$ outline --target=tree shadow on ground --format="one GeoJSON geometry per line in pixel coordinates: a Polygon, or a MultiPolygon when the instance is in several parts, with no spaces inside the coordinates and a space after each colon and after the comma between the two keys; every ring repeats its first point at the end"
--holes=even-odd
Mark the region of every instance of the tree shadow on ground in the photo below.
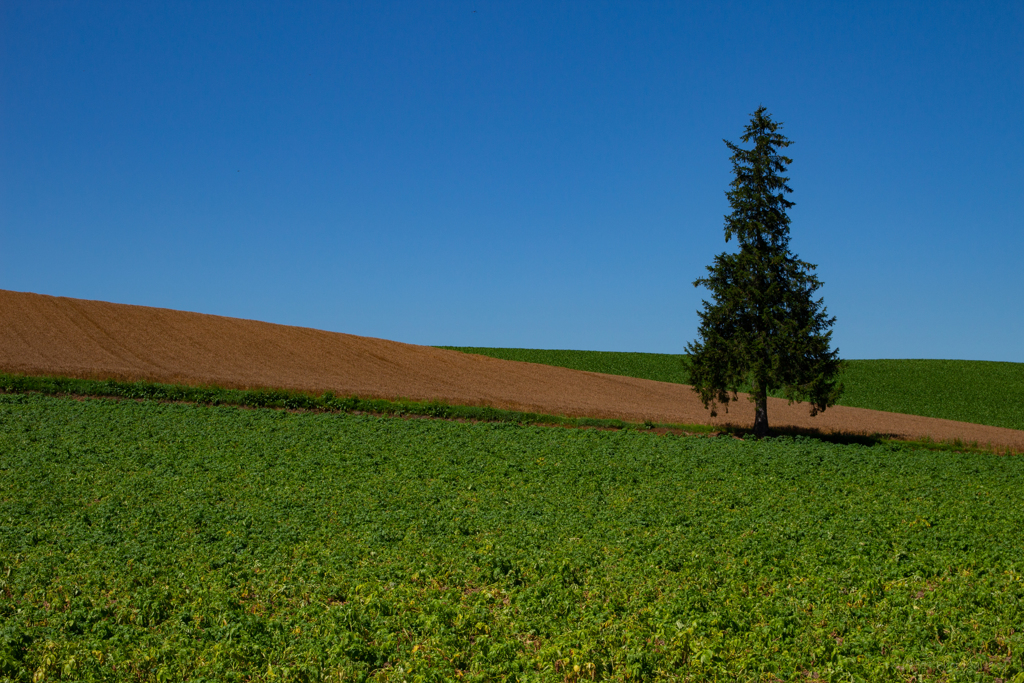
{"type": "MultiPolygon", "coordinates": [[[[794,437],[799,436],[809,437],[835,444],[874,446],[901,439],[899,435],[888,433],[880,433],[868,434],[855,432],[835,431],[827,431],[815,428],[788,426],[769,428],[769,436],[775,437],[784,436],[794,437]]],[[[747,425],[740,425],[730,424],[723,427],[729,433],[742,439],[755,438],[753,428],[747,425]]]]}
{"type": "MultiPolygon", "coordinates": [[[[819,429],[788,426],[769,429],[769,436],[775,437],[784,436],[794,437],[798,436],[809,437],[834,444],[874,446],[880,445],[899,446],[965,453],[994,453],[998,455],[1011,455],[1024,454],[1013,447],[999,446],[974,442],[966,442],[959,439],[936,441],[926,437],[919,439],[908,439],[903,435],[891,433],[875,433],[871,434],[837,431],[824,431],[819,429]]],[[[730,424],[723,426],[723,431],[715,434],[727,433],[736,438],[755,439],[752,426],[730,424]]]]}

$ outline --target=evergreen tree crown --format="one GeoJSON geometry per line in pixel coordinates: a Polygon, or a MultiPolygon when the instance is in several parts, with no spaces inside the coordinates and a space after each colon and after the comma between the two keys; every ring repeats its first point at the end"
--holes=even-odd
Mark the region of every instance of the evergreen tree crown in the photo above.
{"type": "Polygon", "coordinates": [[[780,175],[793,160],[778,152],[793,143],[779,132],[783,124],[773,121],[765,107],[761,106],[753,114],[740,139],[747,143],[754,142],[754,149],[746,150],[727,140],[723,140],[733,153],[731,157],[734,177],[726,194],[733,212],[725,218],[725,236],[727,243],[735,235],[741,247],[747,246],[762,249],[769,246],[784,249],[788,246],[790,220],[786,212],[795,204],[787,200],[785,195],[793,191],[787,184],[790,178],[780,175]]]}
{"type": "Polygon", "coordinates": [[[823,300],[814,294],[823,285],[814,273],[815,265],[802,261],[789,250],[789,210],[794,204],[785,198],[792,191],[783,173],[792,160],[780,152],[792,143],[779,132],[782,124],[774,121],[762,105],[753,114],[740,139],[754,147],[746,150],[726,140],[735,177],[726,193],[733,212],[725,217],[725,241],[737,237],[739,253],[721,253],[707,269],[708,275],[695,281],[693,285],[706,287],[712,296],[698,313],[701,321],[697,340],[686,346],[690,359],[690,382],[713,417],[718,403],[726,407],[742,388],[755,404],[754,433],[760,437],[768,433],[767,396],[778,390],[787,400],[808,400],[812,416],[834,404],[843,389],[838,377],[843,365],[836,350],[831,349],[831,330],[836,318],[828,316],[823,300]]]}

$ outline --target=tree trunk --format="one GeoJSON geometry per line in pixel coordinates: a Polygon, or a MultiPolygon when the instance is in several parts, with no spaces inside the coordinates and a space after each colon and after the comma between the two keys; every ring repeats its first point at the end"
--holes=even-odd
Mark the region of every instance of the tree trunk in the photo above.
{"type": "Polygon", "coordinates": [[[768,430],[767,403],[766,389],[761,385],[756,382],[752,388],[752,395],[755,400],[755,410],[754,433],[755,437],[759,439],[767,436],[768,430]]]}

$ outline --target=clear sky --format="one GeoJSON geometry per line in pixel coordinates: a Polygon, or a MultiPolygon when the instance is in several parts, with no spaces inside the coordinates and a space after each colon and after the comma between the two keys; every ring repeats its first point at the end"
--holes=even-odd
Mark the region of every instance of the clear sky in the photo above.
{"type": "Polygon", "coordinates": [[[702,291],[691,286],[716,254],[728,249],[722,230],[731,165],[723,138],[736,141],[755,108],[765,105],[791,140],[792,249],[817,266],[827,307],[837,318],[833,339],[844,358],[952,358],[1024,362],[1024,2],[1008,2],[525,2],[453,0],[449,2],[62,2],[8,0],[0,3],[0,288],[213,313],[426,344],[678,352],[696,335],[702,291]]]}

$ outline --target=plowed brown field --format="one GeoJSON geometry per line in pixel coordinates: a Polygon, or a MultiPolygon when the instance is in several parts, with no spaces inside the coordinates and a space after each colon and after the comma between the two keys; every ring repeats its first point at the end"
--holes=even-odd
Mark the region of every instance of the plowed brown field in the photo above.
{"type": "MultiPolygon", "coordinates": [[[[753,405],[745,399],[731,405],[729,413],[712,418],[688,386],[491,358],[373,338],[196,313],[0,290],[0,371],[10,373],[216,385],[232,388],[279,388],[371,398],[433,400],[551,414],[676,423],[752,426],[753,405]]],[[[812,418],[806,406],[769,398],[770,425],[862,434],[882,434],[909,439],[962,440],[1024,451],[1024,431],[848,407],[834,407],[812,418]]]]}

